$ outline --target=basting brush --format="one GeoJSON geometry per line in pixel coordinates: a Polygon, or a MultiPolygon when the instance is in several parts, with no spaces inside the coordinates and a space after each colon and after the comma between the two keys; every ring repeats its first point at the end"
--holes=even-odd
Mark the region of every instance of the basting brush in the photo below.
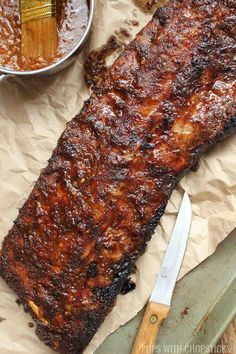
{"type": "Polygon", "coordinates": [[[58,44],[58,38],[56,18],[56,0],[20,0],[21,18],[22,44],[22,53],[26,60],[35,59],[46,60],[56,55],[58,44]]]}

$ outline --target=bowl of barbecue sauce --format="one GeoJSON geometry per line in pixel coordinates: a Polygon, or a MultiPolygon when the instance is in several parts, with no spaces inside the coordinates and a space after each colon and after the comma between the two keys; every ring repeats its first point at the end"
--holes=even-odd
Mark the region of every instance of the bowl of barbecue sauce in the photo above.
{"type": "Polygon", "coordinates": [[[1,0],[0,5],[0,80],[4,80],[7,76],[42,77],[54,74],[66,67],[73,62],[77,55],[81,50],[88,37],[91,27],[94,9],[94,0],[57,0],[57,6],[56,16],[58,36],[58,45],[57,50],[54,56],[50,58],[36,58],[31,60],[24,58],[22,53],[20,7],[19,1],[13,0],[1,0]]]}

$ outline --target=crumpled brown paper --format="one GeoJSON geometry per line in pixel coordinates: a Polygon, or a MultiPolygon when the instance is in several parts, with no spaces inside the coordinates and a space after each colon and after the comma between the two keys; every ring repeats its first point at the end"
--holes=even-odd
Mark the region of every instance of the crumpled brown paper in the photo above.
{"type": "MultiPolygon", "coordinates": [[[[1,198],[0,213],[1,240],[3,239],[16,216],[19,208],[27,197],[40,171],[46,164],[66,123],[80,110],[83,102],[90,94],[83,81],[83,62],[90,50],[96,48],[105,43],[109,36],[118,29],[125,28],[133,34],[146,24],[151,16],[140,11],[132,0],[97,0],[92,36],[84,50],[73,65],[57,76],[43,79],[30,79],[26,80],[13,78],[0,87],[0,194],[1,198]],[[132,26],[127,20],[139,20],[139,27],[132,26]]],[[[180,203],[183,189],[188,191],[192,201],[193,217],[190,238],[180,277],[188,272],[214,252],[216,247],[236,226],[236,135],[214,147],[201,161],[197,172],[191,172],[183,178],[178,188],[174,191],[161,222],[148,246],[146,253],[137,262],[138,271],[134,276],[137,285],[136,290],[124,296],[118,296],[117,304],[105,321],[86,350],[85,354],[91,354],[108,335],[133,317],[143,307],[151,293],[161,261],[166,249],[180,203]]],[[[0,354],[45,354],[54,353],[36,338],[33,328],[27,326],[31,319],[15,302],[16,297],[4,282],[0,279],[0,354]]]]}

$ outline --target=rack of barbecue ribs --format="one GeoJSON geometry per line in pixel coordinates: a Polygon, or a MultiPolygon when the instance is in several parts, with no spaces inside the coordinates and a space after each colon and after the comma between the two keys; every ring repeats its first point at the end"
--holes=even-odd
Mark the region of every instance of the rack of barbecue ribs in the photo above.
{"type": "Polygon", "coordinates": [[[236,128],[236,0],[176,0],[157,10],[153,18],[128,46],[103,76],[79,114],[68,123],[46,167],[43,171],[3,243],[0,259],[0,274],[16,293],[23,305],[37,323],[37,334],[44,343],[60,353],[73,354],[82,352],[115,304],[115,300],[134,268],[135,262],[143,252],[165,208],[172,191],[180,179],[210,146],[234,132],[236,128]]]}

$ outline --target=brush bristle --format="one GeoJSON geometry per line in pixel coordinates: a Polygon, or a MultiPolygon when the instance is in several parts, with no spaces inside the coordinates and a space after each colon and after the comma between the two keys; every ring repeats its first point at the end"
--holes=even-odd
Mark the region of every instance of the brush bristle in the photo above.
{"type": "Polygon", "coordinates": [[[47,60],[55,56],[57,52],[58,44],[58,38],[56,18],[54,17],[46,17],[48,18],[39,19],[26,22],[22,24],[22,53],[26,60],[33,59],[38,59],[47,60]]]}

